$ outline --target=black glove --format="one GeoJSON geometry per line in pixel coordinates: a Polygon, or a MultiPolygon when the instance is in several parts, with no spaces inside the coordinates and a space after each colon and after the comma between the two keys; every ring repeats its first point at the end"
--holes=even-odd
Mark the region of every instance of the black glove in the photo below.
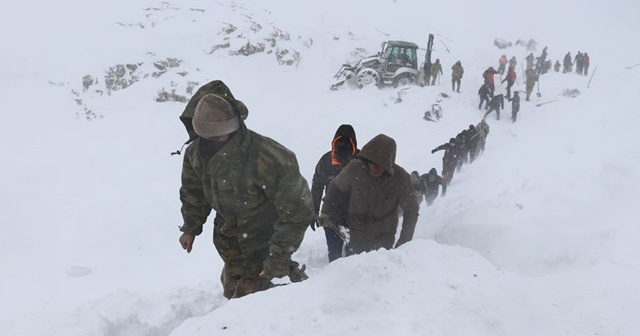
{"type": "Polygon", "coordinates": [[[430,151],[432,152],[430,153],[434,154],[436,151],[436,149],[434,149],[430,151]]]}

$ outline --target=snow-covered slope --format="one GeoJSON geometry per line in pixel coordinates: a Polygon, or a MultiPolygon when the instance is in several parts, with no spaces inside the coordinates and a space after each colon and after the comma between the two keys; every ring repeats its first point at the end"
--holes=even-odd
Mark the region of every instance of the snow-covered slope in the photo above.
{"type": "MultiPolygon", "coordinates": [[[[456,1],[429,5],[409,1],[319,2],[186,1],[181,3],[112,1],[100,4],[66,0],[50,4],[11,3],[0,15],[3,49],[0,80],[2,165],[0,179],[0,335],[191,335],[228,334],[290,335],[304,332],[314,335],[427,335],[637,335],[640,331],[640,232],[635,213],[640,183],[639,108],[640,67],[624,69],[640,62],[640,47],[636,44],[638,3],[620,0],[605,4],[578,1],[526,3],[456,1]],[[381,132],[398,141],[398,163],[409,171],[441,168],[441,155],[429,151],[481,119],[476,93],[484,68],[495,66],[502,52],[522,60],[527,53],[521,46],[499,51],[492,43],[496,37],[512,41],[532,38],[547,47],[554,62],[567,52],[588,51],[594,80],[572,74],[545,74],[540,81],[540,96],[522,104],[517,124],[510,123],[508,106],[500,121],[489,115],[491,129],[485,154],[456,175],[447,195],[421,211],[414,241],[397,250],[376,252],[327,263],[324,234],[309,230],[295,259],[307,265],[311,279],[232,301],[224,300],[218,280],[221,262],[211,243],[210,225],[187,256],[177,242],[180,219],[178,194],[181,157],[170,156],[187,138],[178,117],[184,107],[180,97],[189,97],[187,89],[221,78],[250,109],[247,126],[282,143],[297,154],[302,173],[310,182],[317,159],[330,148],[330,140],[339,124],[352,123],[361,145],[381,132]],[[341,64],[360,54],[374,54],[384,39],[410,40],[424,47],[429,33],[436,34],[433,58],[440,58],[445,72],[438,86],[402,90],[402,103],[396,103],[398,89],[330,90],[331,77],[341,64]],[[442,91],[451,97],[442,101],[444,116],[438,123],[425,122],[421,117],[442,91]],[[466,68],[460,95],[450,92],[450,66],[459,59],[466,68]],[[566,88],[582,92],[576,99],[561,96],[566,88]],[[160,96],[179,101],[155,102],[160,96]]],[[[525,88],[520,71],[518,90],[525,88]]]]}

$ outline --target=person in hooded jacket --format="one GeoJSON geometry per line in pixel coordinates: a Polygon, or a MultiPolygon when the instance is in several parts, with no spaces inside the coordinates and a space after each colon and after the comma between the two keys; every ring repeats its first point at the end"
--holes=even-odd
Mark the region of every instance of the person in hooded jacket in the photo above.
{"type": "Polygon", "coordinates": [[[517,118],[517,113],[519,112],[520,106],[520,101],[519,92],[515,90],[513,98],[507,100],[512,103],[512,122],[515,123],[517,118]]]}
{"type": "Polygon", "coordinates": [[[511,66],[510,66],[506,77],[502,82],[503,84],[506,80],[507,84],[506,90],[507,92],[506,98],[509,99],[511,98],[511,89],[514,84],[516,80],[516,75],[515,68],[511,66]]]}
{"type": "Polygon", "coordinates": [[[382,248],[389,249],[396,248],[412,240],[418,216],[419,207],[409,173],[404,169],[395,163],[396,155],[396,145],[395,140],[383,134],[379,134],[364,145],[359,154],[335,177],[330,185],[319,216],[318,221],[321,226],[332,226],[331,219],[336,211],[342,194],[346,193],[350,194],[347,221],[350,234],[350,244],[354,253],[368,252],[382,248]],[[398,241],[395,241],[399,220],[399,209],[403,213],[402,227],[398,241]]]}
{"type": "Polygon", "coordinates": [[[489,67],[484,73],[483,71],[484,84],[488,85],[488,86],[490,90],[490,95],[492,98],[495,92],[495,84],[494,75],[498,73],[497,72],[493,67],[489,67]]]}
{"type": "MultiPolygon", "coordinates": [[[[181,117],[190,134],[194,130],[194,138],[185,151],[182,169],[180,196],[183,223],[179,243],[187,253],[191,252],[196,237],[202,233],[202,227],[213,209],[216,213],[213,231],[213,242],[224,264],[220,278],[223,286],[223,295],[228,299],[240,297],[273,287],[272,279],[287,276],[294,282],[293,271],[299,265],[290,258],[300,245],[310,221],[314,218],[312,198],[307,182],[300,173],[295,154],[277,142],[248,129],[239,115],[235,100],[226,86],[219,80],[206,85],[217,83],[227,89],[224,95],[208,93],[198,98],[193,118],[186,117],[191,101],[181,117]]],[[[194,96],[199,96],[200,89],[194,96]]]]}
{"type": "Polygon", "coordinates": [[[489,103],[489,109],[485,114],[483,118],[484,120],[491,112],[496,111],[498,121],[500,118],[500,112],[501,108],[504,109],[504,95],[502,94],[498,94],[491,99],[489,103]]]}
{"type": "MultiPolygon", "coordinates": [[[[331,182],[340,172],[359,152],[355,131],[351,125],[343,124],[337,130],[331,143],[331,150],[323,155],[317,163],[313,177],[311,191],[315,213],[319,215],[323,193],[327,192],[331,182]]],[[[336,232],[330,228],[324,227],[327,244],[329,261],[331,262],[343,256],[343,249],[349,250],[350,246],[345,246],[344,242],[336,232]]],[[[348,194],[344,193],[336,202],[334,215],[331,219],[333,223],[339,226],[347,226],[348,202],[348,194]]],[[[317,224],[315,219],[309,224],[314,232],[317,224]]]]}
{"type": "Polygon", "coordinates": [[[478,91],[478,95],[480,99],[480,101],[478,109],[482,110],[483,101],[485,104],[485,108],[483,109],[487,110],[488,108],[488,104],[490,100],[490,89],[488,85],[486,84],[482,84],[478,91]]]}
{"type": "Polygon", "coordinates": [[[433,154],[438,151],[445,150],[445,153],[442,160],[443,160],[442,176],[445,182],[448,184],[451,182],[453,177],[461,155],[460,153],[460,149],[457,145],[456,138],[451,138],[448,143],[443,144],[433,149],[431,152],[433,154]]]}
{"type": "Polygon", "coordinates": [[[428,174],[421,175],[421,177],[426,185],[426,191],[425,198],[427,206],[431,206],[438,195],[439,187],[442,186],[442,190],[441,197],[445,197],[447,189],[447,184],[445,180],[437,174],[436,168],[431,168],[428,174]]]}

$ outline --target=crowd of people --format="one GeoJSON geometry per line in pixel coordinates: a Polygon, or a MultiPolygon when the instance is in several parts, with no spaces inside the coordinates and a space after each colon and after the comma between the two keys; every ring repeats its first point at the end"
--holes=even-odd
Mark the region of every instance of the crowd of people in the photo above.
{"type": "MultiPolygon", "coordinates": [[[[216,80],[201,87],[190,100],[180,118],[189,135],[183,161],[180,194],[183,223],[179,240],[181,247],[189,254],[211,212],[215,210],[213,243],[224,263],[220,276],[224,296],[229,300],[274,287],[273,278],[288,277],[293,283],[307,279],[305,268],[291,258],[302,242],[306,230],[322,228],[326,239],[329,261],[354,254],[376,250],[396,248],[412,240],[421,202],[431,207],[439,193],[443,198],[455,174],[465,164],[470,164],[484,151],[489,130],[486,117],[495,112],[498,120],[505,101],[504,93],[495,94],[495,75],[503,75],[508,66],[507,75],[499,84],[507,83],[506,98],[512,105],[512,122],[516,121],[520,103],[519,91],[510,92],[516,80],[516,59],[502,54],[497,71],[491,66],[483,72],[484,82],[478,91],[480,100],[479,109],[486,111],[481,121],[463,130],[448,142],[434,148],[431,153],[443,151],[441,177],[434,166],[422,176],[416,169],[410,174],[396,163],[396,141],[384,134],[377,135],[359,149],[355,129],[347,124],[339,126],[331,140],[331,150],[321,156],[316,166],[310,187],[300,172],[295,153],[275,141],[248,129],[244,122],[248,115],[248,108],[236,98],[222,81],[216,80]],[[396,241],[398,227],[401,233],[396,241]]],[[[537,59],[531,53],[526,59],[526,101],[530,98],[533,88],[548,63],[546,47],[537,59]]],[[[458,60],[452,67],[452,90],[459,92],[464,70],[458,60]]],[[[578,74],[588,74],[589,55],[580,53],[575,60],[578,74]]],[[[443,70],[440,62],[436,59],[428,82],[433,86],[443,70]]],[[[571,59],[569,53],[565,58],[565,68],[570,67],[571,59]]]]}

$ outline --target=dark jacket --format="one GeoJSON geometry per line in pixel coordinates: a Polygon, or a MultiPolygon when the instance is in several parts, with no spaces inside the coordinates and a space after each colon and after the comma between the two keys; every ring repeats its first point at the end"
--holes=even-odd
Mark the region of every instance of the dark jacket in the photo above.
{"type": "Polygon", "coordinates": [[[510,99],[507,100],[512,103],[512,111],[518,112],[520,107],[520,98],[518,94],[514,94],[514,96],[510,99]]]}
{"type": "MultiPolygon", "coordinates": [[[[331,182],[349,162],[353,158],[359,153],[355,132],[351,125],[341,125],[337,130],[331,143],[331,151],[327,152],[321,157],[316,166],[312,181],[311,191],[315,213],[318,214],[319,212],[323,194],[327,191],[331,182]],[[351,151],[347,153],[340,153],[335,149],[339,141],[345,141],[351,144],[351,151]]],[[[346,211],[347,205],[336,207],[344,210],[339,213],[337,218],[331,218],[338,223],[344,223],[346,220],[346,211]]],[[[344,195],[345,199],[348,196],[344,195]]]]}
{"type": "Polygon", "coordinates": [[[444,196],[446,195],[447,185],[443,178],[438,175],[436,169],[432,168],[428,174],[422,174],[421,178],[427,186],[426,196],[427,198],[431,197],[435,198],[438,194],[439,186],[442,186],[442,191],[441,195],[444,196]]]}
{"type": "Polygon", "coordinates": [[[504,108],[504,95],[502,94],[497,94],[499,95],[495,95],[489,102],[489,107],[495,109],[504,108]]]}
{"type": "Polygon", "coordinates": [[[351,160],[330,185],[322,207],[322,213],[331,216],[342,193],[348,192],[350,194],[347,224],[350,230],[351,243],[356,253],[373,250],[379,247],[392,248],[393,242],[398,226],[398,211],[400,207],[403,212],[402,229],[396,247],[412,240],[417,220],[419,207],[409,174],[401,167],[395,163],[396,149],[395,141],[386,135],[380,134],[367,143],[362,149],[357,159],[351,160]],[[384,168],[385,172],[379,177],[372,177],[369,170],[369,161],[384,168]],[[391,245],[377,246],[376,243],[382,236],[391,238],[391,245]]]}

